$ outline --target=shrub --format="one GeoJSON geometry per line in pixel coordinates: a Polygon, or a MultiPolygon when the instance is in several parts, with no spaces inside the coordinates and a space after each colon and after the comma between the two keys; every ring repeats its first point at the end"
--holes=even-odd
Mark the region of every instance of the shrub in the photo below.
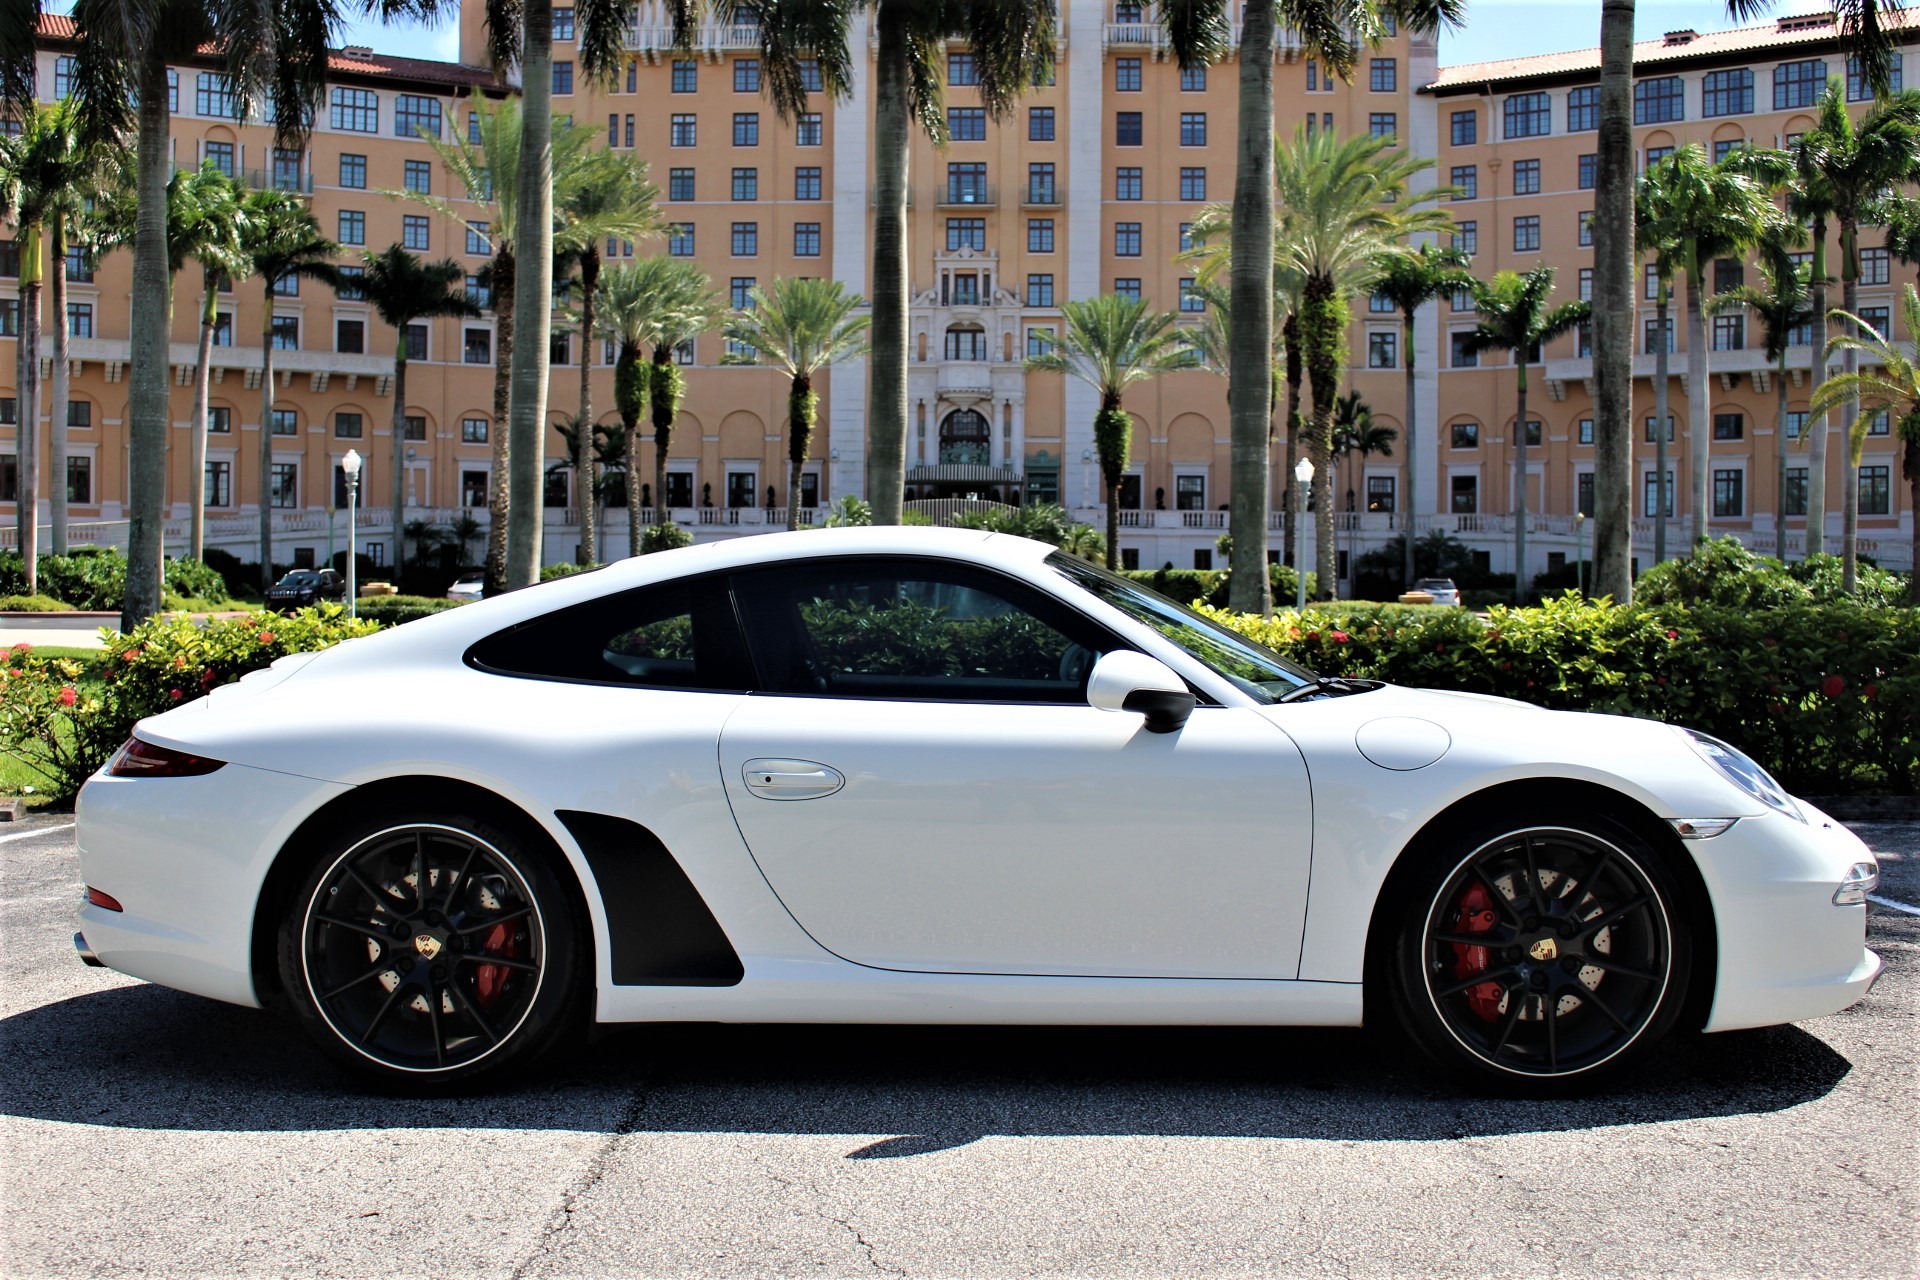
{"type": "MultiPolygon", "coordinates": [[[[87,611],[119,611],[124,605],[127,565],[125,558],[113,549],[82,548],[67,556],[39,556],[39,586],[42,594],[68,603],[72,609],[87,611]]],[[[163,592],[221,602],[231,597],[225,579],[218,572],[197,561],[178,559],[165,562],[163,574],[163,592]]],[[[16,552],[0,553],[0,595],[19,595],[25,592],[24,564],[16,552]]]]}
{"type": "Polygon", "coordinates": [[[72,608],[66,603],[43,594],[29,596],[21,595],[0,596],[0,611],[13,612],[61,612],[68,611],[72,608]]]}
{"type": "Polygon", "coordinates": [[[1351,604],[1263,618],[1212,611],[1217,619],[1322,673],[1376,678],[1402,684],[1494,694],[1552,707],[1638,715],[1690,726],[1726,739],[1752,754],[1792,788],[1815,793],[1920,788],[1920,609],[1866,607],[1854,601],[1754,609],[1743,605],[1657,603],[1621,609],[1568,594],[1531,609],[1495,606],[1484,620],[1466,611],[1351,604]]]}
{"type": "Polygon", "coordinates": [[[1901,576],[1864,563],[1858,565],[1856,590],[1851,596],[1843,590],[1843,563],[1840,557],[1820,553],[1791,565],[1757,554],[1731,536],[1708,542],[1687,556],[1658,564],[1641,574],[1635,585],[1636,602],[1646,604],[1669,603],[1705,603],[1752,608],[1778,608],[1804,603],[1831,603],[1849,600],[1870,607],[1899,606],[1907,593],[1901,576]]]}
{"type": "MultiPolygon", "coordinates": [[[[260,589],[259,564],[246,562],[233,553],[220,548],[210,547],[203,552],[203,561],[206,567],[219,574],[226,588],[221,596],[208,598],[230,598],[246,594],[258,597],[260,589]]],[[[190,591],[181,594],[197,594],[190,591]]]]}
{"type": "Polygon", "coordinates": [[[540,581],[545,582],[600,568],[600,564],[583,565],[571,562],[560,562],[544,566],[539,574],[540,581]]]}
{"type": "Polygon", "coordinates": [[[395,626],[459,606],[466,602],[442,598],[400,595],[366,597],[359,600],[356,611],[360,619],[386,626],[395,626]]]}
{"type": "Polygon", "coordinates": [[[378,629],[377,623],[347,620],[339,606],[325,605],[282,618],[258,614],[200,625],[185,619],[153,619],[125,635],[108,632],[99,657],[87,663],[72,658],[38,658],[28,645],[15,645],[0,683],[0,747],[46,778],[55,801],[68,800],[128,736],[140,719],[177,706],[289,654],[319,650],[378,629]]]}
{"type": "Polygon", "coordinates": [[[664,523],[647,526],[642,536],[642,555],[690,546],[694,540],[692,535],[669,519],[664,523]]]}
{"type": "MultiPolygon", "coordinates": [[[[1229,573],[1225,570],[1183,570],[1165,566],[1160,569],[1148,571],[1123,571],[1122,575],[1182,604],[1190,604],[1197,600],[1217,609],[1226,609],[1229,603],[1229,573]]],[[[1295,570],[1290,566],[1271,564],[1269,568],[1270,590],[1275,606],[1283,606],[1295,601],[1297,592],[1295,570]]],[[[1317,575],[1309,574],[1307,580],[1308,595],[1314,590],[1317,575]]]]}

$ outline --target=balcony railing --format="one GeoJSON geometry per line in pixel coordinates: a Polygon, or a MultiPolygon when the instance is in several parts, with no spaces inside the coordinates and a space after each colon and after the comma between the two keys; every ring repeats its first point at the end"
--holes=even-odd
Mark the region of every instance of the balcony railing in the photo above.
{"type": "Polygon", "coordinates": [[[1023,189],[1021,204],[1024,208],[1055,208],[1062,204],[1057,183],[1034,183],[1023,189]]]}
{"type": "Polygon", "coordinates": [[[946,208],[951,207],[989,208],[996,206],[996,190],[992,185],[983,183],[954,183],[950,182],[937,189],[936,197],[938,207],[946,208]]]}

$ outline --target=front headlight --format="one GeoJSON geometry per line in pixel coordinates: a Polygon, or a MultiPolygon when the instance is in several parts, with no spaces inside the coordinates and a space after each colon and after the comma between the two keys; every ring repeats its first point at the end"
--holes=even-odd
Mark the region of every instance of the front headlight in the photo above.
{"type": "Polygon", "coordinates": [[[1714,737],[1689,729],[1683,729],[1684,733],[1697,753],[1731,783],[1750,796],[1776,811],[1804,823],[1808,821],[1793,799],[1765,769],[1741,751],[1714,737]]]}

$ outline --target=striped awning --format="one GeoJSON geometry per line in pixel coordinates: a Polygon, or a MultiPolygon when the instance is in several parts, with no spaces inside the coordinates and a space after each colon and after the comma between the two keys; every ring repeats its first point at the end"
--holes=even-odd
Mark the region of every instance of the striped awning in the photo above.
{"type": "Polygon", "coordinates": [[[911,483],[931,482],[993,484],[1020,483],[1022,478],[1019,472],[1010,467],[997,467],[975,464],[950,463],[915,467],[908,470],[904,480],[911,483]]]}

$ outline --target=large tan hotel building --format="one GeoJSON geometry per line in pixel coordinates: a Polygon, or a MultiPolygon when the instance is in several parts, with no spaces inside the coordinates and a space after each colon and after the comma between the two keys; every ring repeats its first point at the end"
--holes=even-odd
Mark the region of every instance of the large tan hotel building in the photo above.
{"type": "MultiPolygon", "coordinates": [[[[948,51],[950,146],[916,143],[911,172],[909,497],[1059,502],[1088,523],[1102,522],[1088,388],[1022,368],[1069,298],[1129,291],[1195,319],[1190,270],[1175,259],[1202,205],[1231,198],[1236,64],[1183,73],[1170,58],[1149,6],[1112,0],[1064,0],[1057,78],[998,121],[982,112],[964,46],[948,51]]],[[[572,65],[573,10],[555,9],[555,111],[606,127],[606,145],[639,153],[662,191],[672,236],[614,251],[691,256],[732,299],[779,275],[831,276],[864,293],[870,273],[871,59],[855,58],[852,99],[784,124],[763,95],[753,31],[704,28],[691,55],[673,50],[662,12],[639,5],[628,63],[610,92],[588,85],[572,65]]],[[[367,457],[362,544],[387,561],[393,334],[362,301],[310,283],[276,300],[274,412],[259,423],[262,307],[258,281],[221,296],[206,476],[190,475],[189,423],[200,287],[192,269],[176,279],[169,547],[183,546],[191,486],[205,486],[211,543],[253,558],[262,500],[276,511],[276,558],[311,563],[345,542],[339,464],[350,448],[367,457]],[[257,474],[260,429],[277,437],[272,473],[257,474]]],[[[1363,57],[1352,84],[1334,80],[1283,33],[1276,82],[1278,128],[1390,133],[1435,167],[1420,180],[1461,189],[1446,206],[1479,274],[1553,264],[1562,300],[1585,288],[1597,115],[1596,50],[1442,69],[1435,44],[1400,33],[1363,57]]],[[[468,228],[385,192],[412,189],[464,199],[417,131],[468,129],[470,92],[507,93],[486,69],[479,14],[462,16],[459,65],[340,49],[310,143],[298,154],[275,150],[268,126],[243,123],[213,61],[174,69],[176,163],[216,162],[254,181],[309,191],[322,228],[355,255],[394,243],[480,271],[488,254],[482,205],[468,228]]],[[[1416,329],[1420,469],[1407,493],[1399,455],[1350,461],[1334,479],[1342,563],[1413,522],[1453,533],[1500,571],[1512,566],[1515,369],[1505,357],[1472,358],[1456,349],[1471,306],[1457,298],[1430,307],[1416,329]]],[[[666,471],[674,518],[705,539],[781,526],[790,500],[814,514],[864,485],[866,383],[863,363],[840,365],[822,382],[823,422],[800,495],[787,494],[782,387],[775,373],[721,366],[723,339],[707,334],[682,352],[690,387],[666,471]]],[[[1638,46],[1635,137],[1642,164],[1676,145],[1778,145],[1806,129],[1827,77],[1848,75],[1829,15],[1711,34],[1680,32],[1638,46]]],[[[1135,463],[1122,495],[1122,555],[1143,567],[1209,565],[1225,523],[1229,464],[1224,377],[1196,370],[1135,388],[1135,463]]],[[[1730,314],[1712,326],[1712,423],[1688,421],[1683,331],[1672,362],[1674,549],[1686,545],[1690,432],[1710,430],[1712,527],[1772,549],[1776,394],[1758,326],[1730,314]]],[[[77,542],[125,543],[129,254],[68,262],[73,371],[67,482],[77,542]]],[[[494,350],[491,312],[479,320],[433,320],[410,363],[405,447],[410,520],[486,519],[494,350]]],[[[1593,470],[1591,361],[1578,335],[1553,343],[1533,372],[1529,574],[1572,559],[1593,470]]],[[[1894,439],[1881,423],[1868,439],[1860,480],[1862,551],[1905,568],[1912,520],[1894,439]]],[[[1365,297],[1355,304],[1350,379],[1386,425],[1401,427],[1406,387],[1398,318],[1365,297]]],[[[1651,556],[1652,330],[1636,361],[1636,556],[1651,556]]],[[[592,360],[596,408],[612,422],[609,352],[556,336],[550,406],[557,421],[576,401],[580,360],[592,360]]],[[[12,539],[17,409],[10,344],[0,342],[0,513],[12,539]]],[[[559,433],[550,434],[546,558],[571,559],[570,473],[559,433]]],[[[1860,299],[1869,316],[1888,317],[1904,274],[1867,233],[1860,299]]],[[[47,18],[40,60],[41,96],[62,95],[73,45],[66,19],[47,18]]],[[[1803,342],[1790,355],[1788,432],[1804,422],[1815,350],[1803,342]]],[[[1841,455],[1831,449],[1829,540],[1838,540],[1841,455]]],[[[1905,77],[1920,73],[1920,21],[1906,16],[1905,77]]],[[[18,335],[18,303],[0,279],[0,335],[18,335]]],[[[1800,508],[1807,454],[1796,443],[1788,510],[1800,508]]],[[[1788,516],[1789,548],[1803,546],[1805,517],[1788,516]]],[[[612,508],[612,546],[623,547],[624,510],[612,508]]],[[[1752,271],[1728,262],[1715,271],[1721,285],[1752,271]]],[[[1584,10],[1569,44],[1598,26],[1584,10]]]]}

